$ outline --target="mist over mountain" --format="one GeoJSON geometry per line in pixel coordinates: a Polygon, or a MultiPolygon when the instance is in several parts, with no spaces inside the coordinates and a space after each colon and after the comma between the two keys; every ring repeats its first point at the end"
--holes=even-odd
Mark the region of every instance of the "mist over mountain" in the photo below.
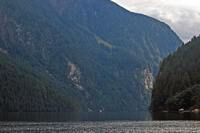
{"type": "MultiPolygon", "coordinates": [[[[150,90],[145,89],[145,70],[150,66],[154,74],[157,72],[159,63],[162,59],[175,50],[182,42],[175,33],[171,30],[169,26],[152,18],[138,14],[129,12],[108,0],[41,0],[0,0],[0,50],[14,61],[27,67],[29,71],[38,77],[47,80],[46,86],[54,86],[49,88],[54,91],[56,99],[61,91],[64,100],[69,101],[66,105],[63,103],[59,110],[74,110],[74,105],[81,111],[103,111],[110,112],[146,110],[150,102],[150,90]]],[[[34,81],[34,84],[38,84],[37,89],[42,89],[43,85],[34,81]]],[[[27,82],[23,82],[28,90],[32,86],[27,82]]],[[[12,101],[6,105],[9,107],[5,111],[10,111],[9,108],[13,105],[12,101]]],[[[19,102],[11,109],[15,111],[19,104],[23,104],[19,102]]],[[[14,87],[12,93],[19,91],[19,87],[14,87]]],[[[36,97],[32,94],[29,90],[30,97],[36,97]]],[[[1,100],[5,103],[6,99],[3,97],[1,100]]],[[[51,100],[50,95],[45,100],[51,100]]],[[[12,96],[12,94],[5,94],[4,96],[8,95],[12,96]]],[[[23,95],[19,95],[16,97],[23,97],[23,95]]],[[[30,100],[28,95],[26,101],[30,100]]],[[[38,91],[38,95],[43,93],[38,91]]],[[[3,103],[0,107],[1,109],[4,105],[3,103]]],[[[33,111],[41,111],[37,109],[33,111]]],[[[1,82],[4,83],[3,79],[1,82]]]]}

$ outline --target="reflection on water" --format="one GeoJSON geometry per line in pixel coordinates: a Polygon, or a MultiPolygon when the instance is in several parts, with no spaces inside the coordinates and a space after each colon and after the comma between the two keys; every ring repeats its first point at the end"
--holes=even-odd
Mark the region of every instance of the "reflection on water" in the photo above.
{"type": "Polygon", "coordinates": [[[79,121],[122,121],[126,120],[131,121],[142,121],[161,120],[200,120],[200,114],[190,113],[156,113],[151,113],[147,111],[145,112],[141,112],[123,113],[0,113],[0,121],[17,121],[36,122],[60,122],[79,121]]]}
{"type": "Polygon", "coordinates": [[[186,113],[175,113],[177,112],[172,113],[156,112],[151,114],[153,115],[152,116],[153,120],[200,120],[200,114],[198,113],[184,112],[186,113]]]}
{"type": "Polygon", "coordinates": [[[133,113],[0,113],[0,121],[26,121],[31,122],[29,121],[40,122],[57,122],[74,121],[105,121],[124,120],[129,120],[140,121],[144,121],[151,120],[151,114],[148,112],[135,112],[133,113]]]}

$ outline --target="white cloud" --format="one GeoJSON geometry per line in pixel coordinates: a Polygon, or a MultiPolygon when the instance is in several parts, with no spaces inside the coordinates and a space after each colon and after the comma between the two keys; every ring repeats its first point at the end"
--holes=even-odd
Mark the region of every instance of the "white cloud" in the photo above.
{"type": "Polygon", "coordinates": [[[192,36],[200,34],[200,1],[198,0],[112,0],[115,2],[131,11],[140,13],[151,16],[165,22],[165,23],[169,24],[176,33],[181,37],[183,41],[189,41],[192,36]]]}

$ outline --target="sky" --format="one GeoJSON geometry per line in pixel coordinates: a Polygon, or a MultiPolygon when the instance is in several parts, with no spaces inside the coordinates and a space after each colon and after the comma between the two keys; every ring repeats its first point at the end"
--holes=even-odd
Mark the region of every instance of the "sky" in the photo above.
{"type": "Polygon", "coordinates": [[[111,0],[114,2],[122,6],[130,11],[147,15],[155,18],[168,24],[177,34],[181,39],[185,42],[189,41],[194,35],[199,35],[200,33],[200,0],[111,0]]]}

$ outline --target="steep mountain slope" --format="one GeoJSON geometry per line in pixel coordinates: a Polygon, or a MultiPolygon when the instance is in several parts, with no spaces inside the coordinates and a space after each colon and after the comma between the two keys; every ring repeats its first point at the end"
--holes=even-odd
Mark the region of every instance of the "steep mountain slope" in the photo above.
{"type": "Polygon", "coordinates": [[[200,54],[200,37],[194,37],[191,41],[184,45],[183,45],[174,53],[165,58],[161,65],[160,70],[156,78],[156,80],[152,96],[152,108],[154,111],[167,110],[173,111],[177,111],[182,108],[185,109],[190,109],[199,108],[200,106],[200,98],[199,100],[200,94],[199,88],[200,80],[200,66],[199,68],[200,62],[200,58],[199,60],[200,54]]]}
{"type": "Polygon", "coordinates": [[[0,53],[0,107],[0,111],[3,112],[24,111],[28,112],[43,111],[75,111],[77,108],[75,104],[70,101],[67,97],[57,90],[52,87],[45,78],[39,77],[33,73],[32,72],[29,68],[15,62],[6,55],[6,51],[3,51],[1,48],[0,53]]]}
{"type": "Polygon", "coordinates": [[[132,54],[133,59],[145,61],[144,63],[149,64],[147,63],[151,62],[152,66],[160,61],[160,57],[164,57],[173,51],[177,48],[177,44],[180,44],[181,42],[173,32],[167,25],[156,20],[152,18],[139,14],[132,13],[107,0],[98,1],[96,0],[88,0],[84,1],[80,0],[67,0],[67,2],[64,0],[50,0],[54,8],[60,15],[63,20],[67,22],[69,19],[78,24],[86,29],[88,29],[95,34],[105,41],[111,44],[113,49],[120,49],[127,53],[132,54]],[[146,53],[148,54],[144,54],[144,50],[146,53]]]}
{"type": "Polygon", "coordinates": [[[0,36],[0,48],[7,51],[10,56],[14,59],[28,65],[37,74],[45,75],[47,79],[67,96],[80,101],[81,109],[89,111],[131,111],[147,109],[150,97],[150,92],[144,88],[144,71],[150,64],[155,72],[162,57],[173,51],[181,42],[174,32],[165,24],[148,17],[142,15],[131,13],[111,2],[107,0],[97,1],[99,0],[88,0],[84,1],[80,0],[17,0],[13,1],[2,0],[0,3],[0,36]]]}
{"type": "MultiPolygon", "coordinates": [[[[111,65],[113,70],[115,67],[115,74],[119,69],[121,72],[119,77],[125,77],[124,79],[120,79],[121,83],[128,81],[132,81],[137,82],[138,86],[136,85],[131,85],[130,91],[133,88],[142,88],[135,94],[140,93],[144,96],[145,94],[143,91],[143,83],[141,74],[144,69],[148,68],[148,63],[152,66],[154,73],[157,71],[158,64],[160,60],[171,52],[175,50],[178,44],[181,44],[181,42],[175,34],[170,29],[167,25],[158,21],[143,15],[128,12],[122,8],[115,4],[107,0],[100,1],[92,0],[80,1],[82,0],[68,0],[67,2],[62,0],[50,0],[50,1],[54,8],[64,21],[67,22],[69,19],[75,23],[78,23],[79,25],[87,30],[89,30],[93,33],[99,37],[95,37],[98,43],[101,44],[104,49],[110,51],[112,60],[108,61],[110,64],[104,69],[108,69],[111,65]],[[132,73],[132,75],[140,76],[134,79],[131,77],[127,77],[127,73],[132,73]]],[[[147,102],[142,100],[143,101],[138,103],[148,104],[147,102]]],[[[143,98],[137,100],[141,101],[143,98]]],[[[135,91],[138,89],[134,89],[135,91]]]]}

